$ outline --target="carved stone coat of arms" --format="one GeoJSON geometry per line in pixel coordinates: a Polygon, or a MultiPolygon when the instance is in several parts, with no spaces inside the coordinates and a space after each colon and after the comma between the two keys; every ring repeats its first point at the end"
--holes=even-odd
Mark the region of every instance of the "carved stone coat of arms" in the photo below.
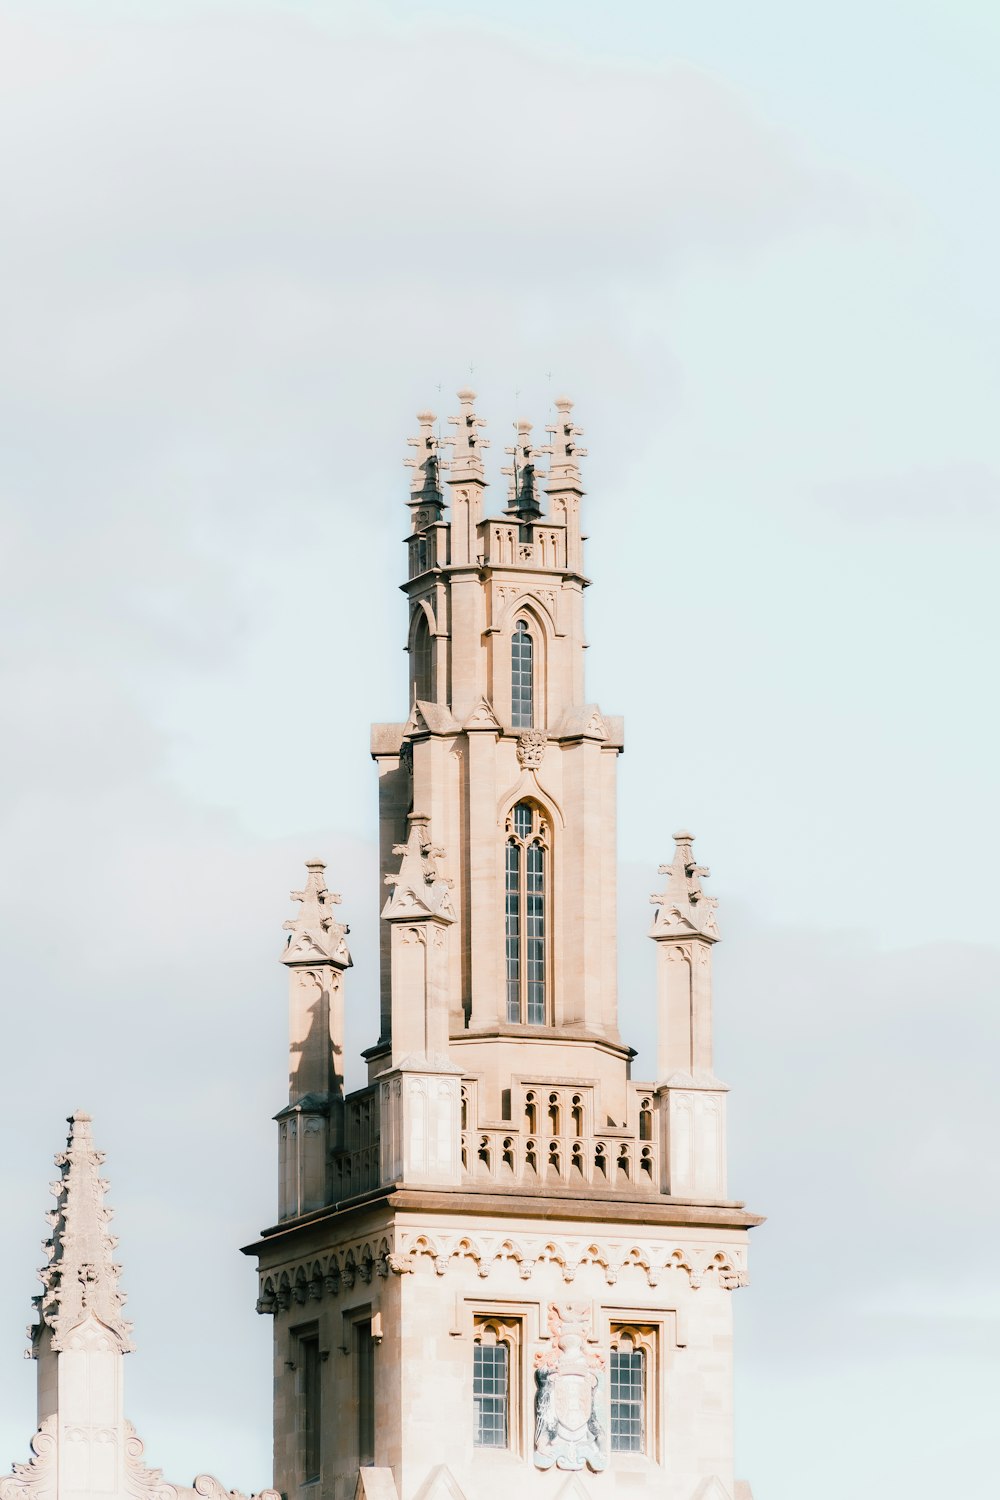
{"type": "Polygon", "coordinates": [[[586,1344],[590,1326],[590,1308],[588,1303],[550,1303],[548,1323],[552,1339],[551,1346],[535,1355],[535,1441],[534,1462],[537,1468],[579,1471],[586,1467],[598,1472],[607,1466],[607,1438],[599,1416],[604,1370],[604,1358],[586,1344]]]}

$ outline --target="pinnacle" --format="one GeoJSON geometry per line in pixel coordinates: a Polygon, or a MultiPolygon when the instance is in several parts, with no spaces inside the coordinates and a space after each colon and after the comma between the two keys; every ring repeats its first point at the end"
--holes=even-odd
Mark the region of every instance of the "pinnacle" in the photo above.
{"type": "Polygon", "coordinates": [[[125,1298],[118,1285],[119,1267],[112,1258],[117,1239],[107,1229],[113,1213],[103,1202],[108,1183],[98,1175],[105,1154],[93,1148],[90,1114],[80,1109],[68,1118],[70,1129],[66,1149],[55,1157],[61,1176],[51,1187],[57,1199],[56,1209],[46,1216],[53,1232],[44,1247],[49,1262],[39,1274],[45,1289],[37,1303],[40,1321],[38,1327],[46,1326],[52,1330],[52,1348],[61,1349],[70,1333],[89,1317],[95,1317],[115,1338],[122,1353],[131,1351],[131,1325],[122,1315],[125,1298]]]}
{"type": "Polygon", "coordinates": [[[290,934],[281,960],[286,963],[331,960],[343,967],[350,966],[351,961],[345,938],[350,928],[334,919],[332,908],[341,902],[340,894],[328,890],[325,880],[326,862],[319,858],[305,860],[308,876],[304,889],[290,892],[291,899],[301,904],[298,916],[286,920],[282,928],[290,934]]]}

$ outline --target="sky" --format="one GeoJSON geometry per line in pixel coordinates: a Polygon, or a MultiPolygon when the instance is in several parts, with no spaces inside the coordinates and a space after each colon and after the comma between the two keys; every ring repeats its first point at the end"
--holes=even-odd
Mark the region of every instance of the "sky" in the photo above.
{"type": "Polygon", "coordinates": [[[238,1252],[276,1214],[275,1126],[287,1075],[282,929],[306,857],[322,855],[352,931],[348,1051],[375,1039],[377,892],[369,721],[405,717],[405,442],[425,404],[445,417],[471,381],[493,438],[491,480],[516,417],[543,425],[564,389],[587,436],[588,696],[626,719],[619,830],[621,1026],[653,1073],[652,970],[648,900],[677,826],[694,828],[725,936],[716,953],[718,1071],[731,1083],[731,1187],[768,1221],[753,1237],[750,1288],[736,1296],[738,1466],[760,1500],[977,1492],[992,1469],[1000,1303],[996,1287],[997,836],[996,581],[1000,535],[1000,228],[994,146],[1000,135],[1000,10],[972,0],[850,0],[825,10],[788,3],[331,3],[0,0],[0,614],[0,907],[6,1054],[0,1184],[8,1210],[0,1250],[0,1465],[28,1457],[35,1372],[20,1359],[64,1116],[88,1108],[105,1151],[137,1350],[127,1363],[127,1407],[153,1462],[182,1483],[204,1469],[249,1492],[270,1481],[270,1326],[254,1314],[255,1274],[238,1252]]]}

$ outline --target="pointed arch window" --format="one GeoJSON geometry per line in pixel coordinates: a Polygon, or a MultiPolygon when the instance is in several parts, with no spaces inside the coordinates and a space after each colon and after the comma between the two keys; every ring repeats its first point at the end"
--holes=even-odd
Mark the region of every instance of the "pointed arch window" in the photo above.
{"type": "Polygon", "coordinates": [[[534,662],[534,642],[526,619],[517,619],[511,643],[511,725],[515,728],[533,728],[534,662]]]}
{"type": "Polygon", "coordinates": [[[415,620],[411,643],[413,695],[419,701],[434,702],[433,644],[427,617],[422,609],[418,609],[415,620]]]}
{"type": "Polygon", "coordinates": [[[531,802],[519,802],[508,816],[505,855],[505,915],[506,1015],[508,1022],[543,1026],[547,1021],[546,984],[548,827],[540,809],[531,802]]]}

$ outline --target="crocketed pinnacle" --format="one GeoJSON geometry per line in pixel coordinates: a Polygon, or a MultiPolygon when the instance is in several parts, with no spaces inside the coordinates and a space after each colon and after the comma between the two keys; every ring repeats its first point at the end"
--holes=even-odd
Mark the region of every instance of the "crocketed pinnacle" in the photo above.
{"type": "Polygon", "coordinates": [[[290,933],[281,961],[290,964],[312,962],[335,961],[344,968],[352,964],[345,938],[350,928],[334,919],[333,907],[341,901],[340,895],[327,889],[324,874],[326,866],[321,859],[306,860],[307,880],[304,889],[290,892],[291,899],[302,904],[298,917],[287,919],[282,928],[290,933]]]}
{"type": "Polygon", "coordinates": [[[652,932],[654,936],[667,934],[688,935],[695,933],[714,941],[720,937],[716,918],[717,898],[706,896],[701,887],[701,878],[710,876],[709,868],[698,865],[693,854],[693,835],[683,830],[674,834],[675,852],[672,864],[659,866],[659,873],[669,877],[665,890],[650,897],[651,902],[658,907],[654,919],[652,932]]]}
{"type": "Polygon", "coordinates": [[[456,428],[455,434],[443,440],[452,448],[452,456],[448,463],[450,483],[473,482],[486,483],[481,451],[489,446],[489,440],[479,436],[479,428],[485,426],[485,419],[479,418],[474,409],[476,393],[468,388],[462,388],[457,394],[460,404],[460,414],[448,418],[449,423],[456,428]]]}
{"type": "Polygon", "coordinates": [[[579,490],[581,485],[579,458],[587,456],[587,450],[577,445],[577,439],[583,435],[582,429],[574,425],[572,414],[573,402],[566,396],[555,398],[556,420],[546,428],[551,435],[551,442],[537,451],[551,454],[548,488],[550,493],[568,489],[579,490]]]}
{"type": "Polygon", "coordinates": [[[510,477],[506,514],[525,520],[538,520],[542,514],[538,482],[545,474],[538,467],[539,450],[534,447],[531,440],[532,424],[523,418],[516,422],[517,439],[516,444],[504,450],[514,458],[512,464],[502,468],[501,472],[510,477]]]}
{"type": "Polygon", "coordinates": [[[439,441],[434,430],[436,416],[431,410],[424,410],[417,413],[419,432],[417,436],[407,440],[409,446],[417,450],[415,455],[403,461],[412,470],[409,503],[412,509],[414,530],[418,530],[432,521],[441,519],[444,503],[440,474],[442,463],[439,451],[439,441]]]}
{"type": "Polygon", "coordinates": [[[39,1274],[46,1290],[35,1300],[40,1320],[34,1339],[46,1325],[52,1332],[52,1349],[62,1350],[70,1334],[92,1315],[112,1334],[122,1353],[131,1352],[131,1323],[121,1315],[126,1298],[117,1285],[121,1267],[112,1260],[117,1238],[107,1230],[113,1213],[103,1202],[108,1185],[98,1174],[105,1155],[93,1146],[90,1115],[79,1110],[69,1117],[70,1130],[66,1150],[54,1157],[61,1177],[50,1186],[57,1200],[56,1209],[47,1215],[53,1233],[44,1246],[49,1263],[39,1274]]]}
{"type": "Polygon", "coordinates": [[[448,922],[456,920],[451,895],[451,881],[441,876],[436,862],[443,858],[444,851],[433,845],[430,837],[427,817],[411,815],[407,843],[393,846],[393,853],[402,857],[398,873],[385,875],[385,884],[393,889],[383,909],[382,917],[418,919],[429,916],[448,922]]]}

